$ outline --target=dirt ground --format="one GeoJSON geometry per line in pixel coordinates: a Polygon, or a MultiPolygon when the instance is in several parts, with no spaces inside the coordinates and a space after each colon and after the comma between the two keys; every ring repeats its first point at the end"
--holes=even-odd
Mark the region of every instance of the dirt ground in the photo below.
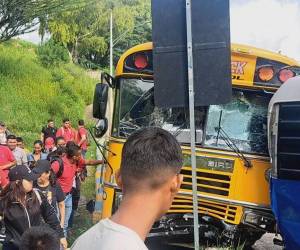
{"type": "Polygon", "coordinates": [[[283,248],[283,247],[276,245],[273,244],[273,240],[275,236],[274,234],[267,233],[258,241],[257,241],[253,247],[254,250],[282,250],[283,248]]]}

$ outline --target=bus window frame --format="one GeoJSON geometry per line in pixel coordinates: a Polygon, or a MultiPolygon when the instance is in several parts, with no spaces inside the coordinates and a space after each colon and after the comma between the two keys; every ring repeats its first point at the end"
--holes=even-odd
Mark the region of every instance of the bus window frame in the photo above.
{"type": "Polygon", "coordinates": [[[121,89],[120,88],[120,78],[116,78],[115,86],[114,90],[114,101],[113,114],[112,118],[113,117],[111,126],[112,136],[120,137],[119,136],[119,131],[120,113],[120,105],[121,101],[120,94],[121,89]],[[115,114],[117,109],[119,110],[117,112],[118,118],[115,114]],[[114,129],[116,129],[116,133],[115,134],[114,129]]]}

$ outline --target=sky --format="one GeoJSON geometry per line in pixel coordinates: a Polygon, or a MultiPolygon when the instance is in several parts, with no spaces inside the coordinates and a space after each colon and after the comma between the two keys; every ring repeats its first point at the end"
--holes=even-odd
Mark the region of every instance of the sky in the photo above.
{"type": "Polygon", "coordinates": [[[300,62],[300,0],[230,0],[231,8],[230,16],[231,26],[231,41],[233,42],[245,44],[277,52],[281,51],[281,53],[297,60],[300,62]]]}
{"type": "MultiPolygon", "coordinates": [[[[245,44],[281,53],[297,60],[300,62],[300,0],[230,0],[231,37],[232,42],[245,44]]],[[[21,38],[37,43],[40,41],[37,32],[23,35],[21,38]]]]}

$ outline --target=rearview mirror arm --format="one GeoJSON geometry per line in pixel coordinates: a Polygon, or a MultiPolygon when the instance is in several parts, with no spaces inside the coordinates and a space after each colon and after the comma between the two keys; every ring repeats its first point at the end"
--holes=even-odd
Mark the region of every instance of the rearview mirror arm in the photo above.
{"type": "Polygon", "coordinates": [[[101,73],[101,83],[102,83],[106,82],[109,86],[110,88],[114,89],[115,87],[115,81],[114,77],[105,72],[101,73]]]}

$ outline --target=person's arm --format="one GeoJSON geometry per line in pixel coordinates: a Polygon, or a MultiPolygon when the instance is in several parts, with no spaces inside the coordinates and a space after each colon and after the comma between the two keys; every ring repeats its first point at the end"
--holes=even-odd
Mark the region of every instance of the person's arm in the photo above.
{"type": "Polygon", "coordinates": [[[94,166],[97,165],[105,163],[104,162],[104,160],[100,160],[90,159],[85,159],[85,165],[90,165],[94,166]]]}
{"type": "Polygon", "coordinates": [[[14,166],[15,166],[17,162],[16,161],[15,159],[14,161],[6,164],[0,165],[0,170],[9,169],[14,166]]]}
{"type": "Polygon", "coordinates": [[[62,227],[64,226],[65,216],[65,202],[63,201],[59,202],[58,201],[58,205],[60,217],[60,226],[62,227]]]}
{"type": "Polygon", "coordinates": [[[65,218],[65,204],[64,199],[65,201],[65,195],[61,188],[61,187],[57,182],[55,187],[56,191],[56,197],[58,205],[59,212],[60,216],[60,224],[63,229],[65,218]]]}
{"type": "Polygon", "coordinates": [[[15,166],[17,162],[16,161],[14,156],[11,150],[7,148],[6,152],[2,152],[6,155],[8,162],[8,163],[0,165],[0,170],[9,169],[14,166],[15,166]]]}
{"type": "Polygon", "coordinates": [[[78,146],[81,146],[86,140],[87,139],[85,131],[83,129],[79,129],[78,132],[80,136],[81,140],[78,142],[78,146]]]}
{"type": "Polygon", "coordinates": [[[60,223],[56,215],[56,212],[53,206],[49,204],[49,203],[46,197],[42,194],[40,194],[41,198],[41,203],[40,207],[41,211],[41,214],[44,220],[58,235],[61,240],[61,245],[62,243],[65,249],[66,247],[66,241],[62,227],[61,228],[60,223]]]}
{"type": "Polygon", "coordinates": [[[81,138],[81,139],[78,144],[78,146],[81,146],[86,140],[86,135],[82,135],[81,138]]]}
{"type": "Polygon", "coordinates": [[[56,137],[58,137],[62,136],[62,130],[61,132],[62,128],[59,128],[56,133],[56,137]]]}

